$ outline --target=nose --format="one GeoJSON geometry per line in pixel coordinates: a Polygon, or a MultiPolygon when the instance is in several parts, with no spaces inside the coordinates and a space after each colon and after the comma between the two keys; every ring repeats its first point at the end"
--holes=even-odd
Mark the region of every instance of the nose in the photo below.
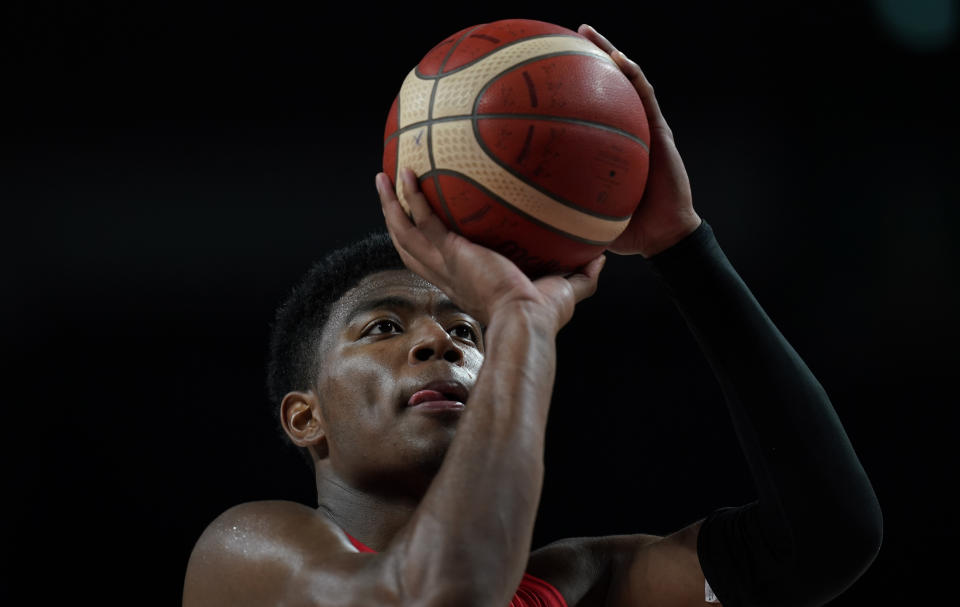
{"type": "Polygon", "coordinates": [[[409,364],[413,365],[435,359],[442,359],[454,364],[462,365],[464,361],[464,354],[447,331],[440,325],[431,321],[421,330],[417,340],[411,348],[408,357],[409,364]]]}

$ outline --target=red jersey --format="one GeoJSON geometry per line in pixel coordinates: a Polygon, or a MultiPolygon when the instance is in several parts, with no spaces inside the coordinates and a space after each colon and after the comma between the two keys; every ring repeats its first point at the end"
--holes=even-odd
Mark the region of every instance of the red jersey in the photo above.
{"type": "MultiPolygon", "coordinates": [[[[518,588],[508,607],[568,607],[567,603],[557,589],[548,582],[525,572],[518,588]]],[[[358,551],[371,553],[376,552],[347,533],[348,538],[358,551]]]]}

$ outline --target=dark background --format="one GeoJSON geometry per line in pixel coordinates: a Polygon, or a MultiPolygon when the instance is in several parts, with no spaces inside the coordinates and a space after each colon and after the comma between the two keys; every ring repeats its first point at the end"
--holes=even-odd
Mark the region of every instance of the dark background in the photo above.
{"type": "MultiPolygon", "coordinates": [[[[383,225],[372,181],[380,162],[384,118],[404,76],[435,43],[464,27],[501,18],[530,17],[568,26],[590,22],[644,67],[676,136],[692,180],[696,206],[764,307],[824,384],[878,493],[885,517],[885,543],[875,564],[835,605],[908,604],[949,595],[960,534],[951,497],[956,477],[956,271],[957,169],[957,3],[947,0],[890,2],[570,4],[566,10],[532,3],[326,7],[314,4],[6,3],[2,15],[2,234],[5,495],[3,590],[29,589],[43,605],[84,598],[103,604],[178,605],[188,554],[202,528],[221,511],[241,501],[278,498],[314,503],[312,479],[297,457],[272,434],[263,385],[267,332],[274,308],[315,257],[383,225]]],[[[715,382],[681,320],[640,259],[612,257],[596,294],[559,336],[560,363],[547,452],[547,475],[535,545],[569,535],[642,532],[669,533],[721,507],[753,500],[752,484],[715,382]]]]}

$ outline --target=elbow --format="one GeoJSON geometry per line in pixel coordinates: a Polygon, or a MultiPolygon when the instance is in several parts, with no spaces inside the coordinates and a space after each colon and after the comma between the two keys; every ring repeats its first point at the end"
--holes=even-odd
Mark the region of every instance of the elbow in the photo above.
{"type": "Polygon", "coordinates": [[[703,571],[720,600],[750,606],[777,607],[810,607],[824,605],[853,585],[870,567],[879,553],[883,537],[883,520],[879,505],[871,493],[869,500],[859,500],[855,507],[844,507],[842,516],[832,509],[829,516],[821,512],[788,535],[782,533],[782,527],[763,526],[756,502],[748,507],[722,510],[708,517],[701,527],[698,539],[698,554],[703,571]]]}
{"type": "Polygon", "coordinates": [[[861,573],[867,569],[879,553],[883,539],[883,517],[879,502],[873,490],[869,488],[860,491],[860,500],[851,500],[843,515],[836,520],[834,526],[834,544],[842,545],[841,553],[846,561],[851,562],[851,567],[861,573]]]}
{"type": "Polygon", "coordinates": [[[844,553],[849,566],[849,570],[853,575],[850,584],[861,576],[872,564],[878,555],[883,541],[883,516],[878,502],[874,495],[871,500],[861,506],[859,510],[851,516],[845,532],[841,537],[846,549],[844,553]]]}
{"type": "Polygon", "coordinates": [[[874,512],[869,512],[850,524],[841,532],[834,532],[830,538],[822,537],[815,548],[808,545],[802,547],[793,572],[787,573],[780,588],[791,588],[790,597],[762,594],[762,599],[747,604],[768,607],[820,607],[831,602],[851,588],[873,564],[880,550],[883,536],[882,520],[878,509],[874,512]]]}
{"type": "Polygon", "coordinates": [[[858,512],[837,521],[829,538],[824,537],[822,543],[812,550],[807,550],[805,556],[806,566],[802,567],[806,572],[800,577],[810,581],[810,587],[814,594],[814,600],[803,604],[812,605],[820,605],[848,590],[872,565],[879,553],[883,540],[883,519],[878,503],[874,499],[871,503],[862,505],[858,512]],[[824,550],[824,546],[829,546],[829,550],[824,550]]]}
{"type": "Polygon", "coordinates": [[[867,519],[860,535],[860,541],[863,548],[863,554],[869,559],[868,566],[875,559],[879,552],[883,541],[883,518],[879,503],[874,500],[874,504],[871,510],[871,514],[867,519]]]}

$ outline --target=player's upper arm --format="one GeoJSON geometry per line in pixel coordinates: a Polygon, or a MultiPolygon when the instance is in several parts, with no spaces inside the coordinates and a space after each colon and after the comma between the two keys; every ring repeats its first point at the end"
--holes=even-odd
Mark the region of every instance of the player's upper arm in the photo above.
{"type": "Polygon", "coordinates": [[[359,553],[339,530],[306,506],[290,502],[265,501],[244,504],[228,510],[211,523],[199,539],[190,557],[184,583],[183,607],[199,607],[272,605],[307,606],[392,605],[401,603],[400,584],[388,554],[359,553]]]}
{"type": "Polygon", "coordinates": [[[606,603],[608,607],[625,607],[639,605],[647,605],[653,607],[702,607],[706,604],[705,581],[697,553],[697,539],[702,520],[679,531],[654,541],[646,540],[625,548],[618,557],[613,560],[610,585],[606,603]]]}

